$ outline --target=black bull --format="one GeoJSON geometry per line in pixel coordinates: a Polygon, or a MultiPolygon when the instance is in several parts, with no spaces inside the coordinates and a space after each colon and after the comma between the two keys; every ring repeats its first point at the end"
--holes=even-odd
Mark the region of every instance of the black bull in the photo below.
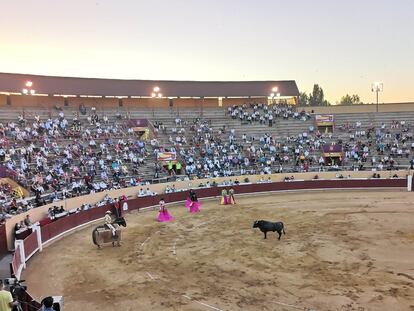
{"type": "Polygon", "coordinates": [[[253,228],[259,228],[264,234],[264,239],[268,238],[267,237],[267,232],[269,231],[276,232],[274,231],[278,232],[279,236],[278,239],[280,240],[282,233],[285,234],[284,226],[283,222],[271,222],[263,220],[257,220],[259,221],[255,221],[253,225],[253,228]]]}

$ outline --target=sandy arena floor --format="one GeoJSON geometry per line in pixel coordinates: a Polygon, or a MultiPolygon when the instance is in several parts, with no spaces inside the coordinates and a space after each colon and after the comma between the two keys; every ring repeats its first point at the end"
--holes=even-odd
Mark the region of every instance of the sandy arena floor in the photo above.
{"type": "Polygon", "coordinates": [[[127,215],[128,226],[123,232],[123,247],[106,246],[100,251],[91,242],[92,226],[72,234],[46,248],[31,260],[23,276],[27,281],[30,292],[37,298],[45,294],[64,295],[65,311],[160,310],[281,310],[358,310],[414,310],[414,194],[395,191],[331,191],[327,192],[283,193],[267,195],[239,197],[237,207],[218,206],[218,200],[203,202],[202,212],[191,216],[183,205],[168,208],[177,219],[172,223],[156,223],[156,211],[137,212],[127,215]],[[252,224],[257,218],[285,222],[286,234],[279,242],[275,233],[269,233],[266,241],[259,229],[253,229],[252,224]]]}

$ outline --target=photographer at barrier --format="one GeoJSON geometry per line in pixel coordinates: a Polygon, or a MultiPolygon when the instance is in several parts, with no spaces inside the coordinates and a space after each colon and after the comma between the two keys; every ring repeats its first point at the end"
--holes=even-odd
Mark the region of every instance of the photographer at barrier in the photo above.
{"type": "Polygon", "coordinates": [[[18,306],[20,304],[16,301],[14,301],[11,293],[5,289],[5,285],[3,280],[1,278],[0,281],[0,311],[11,311],[14,306],[18,306]]]}

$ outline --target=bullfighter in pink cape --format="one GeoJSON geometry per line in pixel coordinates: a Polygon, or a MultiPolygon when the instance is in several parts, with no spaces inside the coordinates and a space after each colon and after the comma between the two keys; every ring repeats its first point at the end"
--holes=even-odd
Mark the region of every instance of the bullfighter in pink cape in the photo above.
{"type": "Polygon", "coordinates": [[[186,207],[189,208],[189,212],[192,213],[196,213],[200,211],[201,203],[199,202],[196,194],[195,191],[191,190],[190,189],[189,197],[186,202],[186,207]]]}
{"type": "Polygon", "coordinates": [[[170,215],[165,205],[165,202],[163,198],[162,198],[159,203],[159,214],[157,220],[160,222],[166,222],[171,221],[175,218],[171,215],[170,215]]]}

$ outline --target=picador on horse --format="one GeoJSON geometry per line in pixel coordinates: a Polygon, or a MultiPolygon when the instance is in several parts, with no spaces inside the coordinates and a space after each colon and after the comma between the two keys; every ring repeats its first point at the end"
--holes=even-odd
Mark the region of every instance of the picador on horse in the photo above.
{"type": "Polygon", "coordinates": [[[120,226],[126,227],[126,220],[122,217],[118,217],[113,222],[111,215],[112,215],[112,211],[106,211],[104,219],[104,225],[98,226],[93,230],[92,235],[93,243],[100,248],[102,243],[112,243],[113,246],[115,246],[115,241],[117,244],[117,246],[120,246],[121,236],[121,231],[120,226]]]}

